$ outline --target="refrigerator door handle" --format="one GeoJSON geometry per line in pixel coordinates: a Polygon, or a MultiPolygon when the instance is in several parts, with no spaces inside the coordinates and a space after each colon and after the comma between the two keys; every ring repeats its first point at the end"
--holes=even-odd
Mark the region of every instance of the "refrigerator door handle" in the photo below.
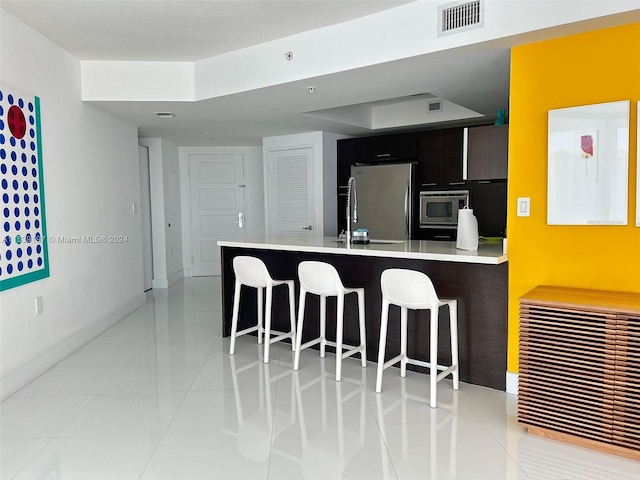
{"type": "Polygon", "coordinates": [[[405,223],[405,234],[409,239],[410,229],[410,211],[409,206],[411,189],[410,188],[410,184],[407,184],[407,187],[405,191],[405,201],[404,205],[405,223]]]}

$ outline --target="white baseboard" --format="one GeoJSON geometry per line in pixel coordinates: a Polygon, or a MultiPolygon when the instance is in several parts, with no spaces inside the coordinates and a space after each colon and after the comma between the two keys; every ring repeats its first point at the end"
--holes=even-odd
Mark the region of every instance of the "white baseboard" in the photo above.
{"type": "Polygon", "coordinates": [[[506,391],[507,393],[517,395],[518,393],[518,373],[507,372],[506,375],[506,391]]]}
{"type": "Polygon", "coordinates": [[[177,282],[185,277],[184,269],[180,269],[169,277],[168,281],[168,285],[170,286],[177,282]]]}
{"type": "Polygon", "coordinates": [[[57,364],[138,308],[146,302],[146,294],[142,292],[135,295],[126,301],[120,306],[95,321],[88,327],[84,329],[18,369],[2,377],[1,382],[0,400],[4,400],[57,364]]]}
{"type": "Polygon", "coordinates": [[[159,289],[166,289],[178,281],[185,277],[184,270],[180,269],[168,278],[162,279],[152,279],[152,288],[159,289]]]}
{"type": "Polygon", "coordinates": [[[154,278],[152,281],[152,288],[155,289],[164,289],[168,288],[169,284],[167,279],[158,279],[154,278]]]}

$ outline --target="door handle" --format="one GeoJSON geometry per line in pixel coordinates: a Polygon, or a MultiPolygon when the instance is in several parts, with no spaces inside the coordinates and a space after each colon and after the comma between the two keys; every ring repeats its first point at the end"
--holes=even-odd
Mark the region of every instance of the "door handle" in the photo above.
{"type": "Polygon", "coordinates": [[[312,231],[310,230],[314,230],[313,229],[312,225],[308,225],[310,226],[304,227],[301,229],[312,231]]]}
{"type": "Polygon", "coordinates": [[[238,214],[238,221],[234,222],[238,225],[238,228],[243,228],[243,214],[244,213],[240,212],[238,214]]]}

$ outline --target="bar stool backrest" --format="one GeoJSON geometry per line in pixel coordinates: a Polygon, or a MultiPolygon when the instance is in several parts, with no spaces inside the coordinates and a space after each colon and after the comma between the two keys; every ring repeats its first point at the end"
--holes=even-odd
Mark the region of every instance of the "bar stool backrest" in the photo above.
{"type": "Polygon", "coordinates": [[[301,285],[309,292],[314,294],[330,296],[337,295],[345,290],[337,271],[333,266],[325,262],[309,261],[302,261],[298,267],[298,274],[301,285]]]}
{"type": "Polygon", "coordinates": [[[410,309],[427,309],[438,308],[440,302],[432,282],[426,274],[417,271],[404,269],[386,269],[381,276],[381,287],[383,295],[386,296],[390,303],[396,305],[403,306],[410,309]]]}
{"type": "Polygon", "coordinates": [[[247,256],[236,256],[233,260],[233,266],[236,277],[242,284],[252,287],[266,287],[271,282],[271,278],[267,269],[263,261],[255,257],[247,256]]]}

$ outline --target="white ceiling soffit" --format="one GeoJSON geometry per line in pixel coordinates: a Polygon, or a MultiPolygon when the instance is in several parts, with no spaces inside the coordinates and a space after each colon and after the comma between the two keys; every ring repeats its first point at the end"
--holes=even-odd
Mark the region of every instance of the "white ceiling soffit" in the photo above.
{"type": "Polygon", "coordinates": [[[407,97],[392,99],[307,112],[306,114],[336,122],[374,130],[424,125],[484,117],[484,115],[444,99],[437,98],[429,93],[426,93],[407,97]]]}
{"type": "Polygon", "coordinates": [[[415,0],[10,0],[0,0],[3,8],[34,28],[80,60],[170,62],[197,61],[308,31],[344,22],[409,3],[415,0]]]}

